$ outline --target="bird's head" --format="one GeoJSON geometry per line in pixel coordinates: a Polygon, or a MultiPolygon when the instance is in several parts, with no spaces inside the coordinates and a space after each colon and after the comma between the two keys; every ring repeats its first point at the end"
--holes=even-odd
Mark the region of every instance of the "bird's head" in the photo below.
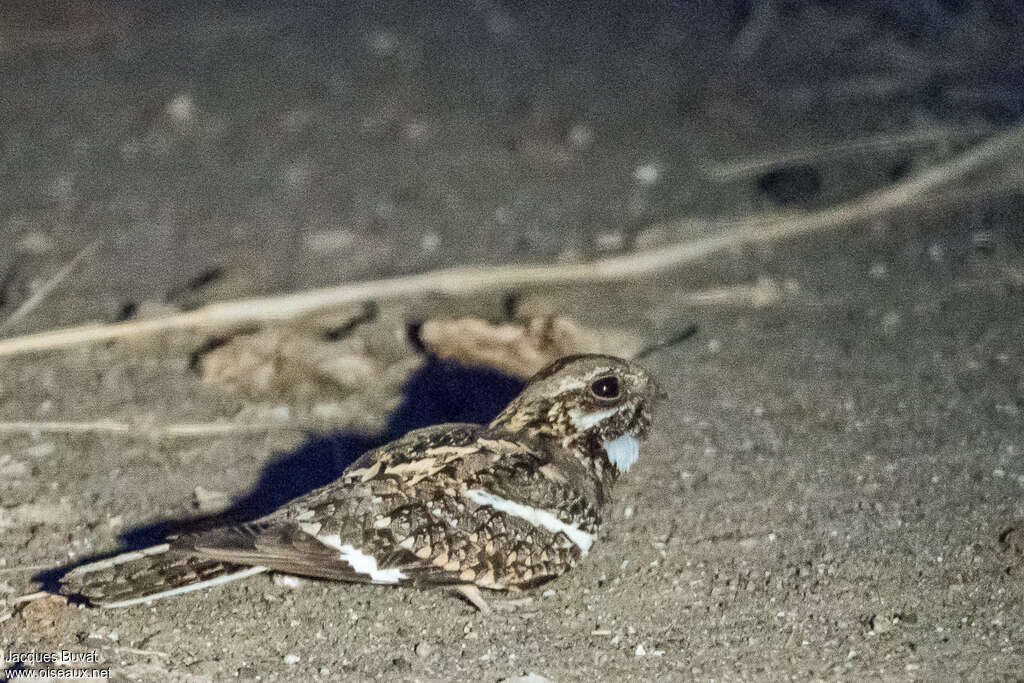
{"type": "Polygon", "coordinates": [[[564,357],[552,363],[532,377],[525,388],[491,423],[492,428],[556,439],[565,447],[581,448],[589,453],[604,454],[617,471],[627,471],[637,458],[639,443],[646,435],[651,423],[651,407],[664,395],[648,372],[634,362],[607,355],[588,354],[564,357]]]}

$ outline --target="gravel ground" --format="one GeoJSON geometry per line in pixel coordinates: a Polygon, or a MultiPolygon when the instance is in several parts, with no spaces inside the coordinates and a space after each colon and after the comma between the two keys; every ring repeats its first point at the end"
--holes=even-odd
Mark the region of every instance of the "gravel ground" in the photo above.
{"type": "MultiPolygon", "coordinates": [[[[196,487],[268,504],[268,480],[298,492],[404,426],[458,419],[486,420],[516,388],[511,379],[428,362],[407,386],[383,433],[369,433],[365,415],[320,412],[308,402],[234,394],[203,383],[190,362],[203,336],[169,335],[7,358],[0,370],[0,422],[106,420],[134,425],[130,433],[0,431],[0,642],[5,653],[95,652],[115,680],[512,680],[530,674],[552,680],[1020,680],[1024,665],[1024,232],[1024,196],[1018,190],[911,208],[826,235],[718,254],[687,270],[626,284],[520,291],[522,305],[656,339],[695,322],[698,336],[645,361],[670,394],[638,465],[620,482],[602,539],[583,565],[514,608],[485,617],[448,593],[280,580],[263,576],[147,606],[104,612],[48,602],[13,605],[61,567],[147,539],[165,522],[193,514],[196,487]],[[203,437],[154,437],[147,425],[312,420],[319,434],[274,429],[203,437]],[[692,292],[758,282],[774,294],[756,305],[738,298],[695,304],[692,292]]],[[[776,13],[674,8],[575,11],[481,1],[437,11],[356,3],[327,16],[295,15],[260,3],[193,12],[108,3],[81,4],[73,16],[17,7],[4,10],[0,61],[0,237],[0,320],[88,244],[98,247],[53,294],[5,333],[11,335],[216,301],[461,264],[572,262],[686,239],[707,231],[710,219],[778,208],[804,210],[858,195],[926,164],[1019,116],[1020,92],[1006,85],[1022,72],[1012,6],[966,4],[967,9],[889,10],[873,2],[859,15],[842,15],[829,3],[791,3],[776,13]],[[715,179],[711,163],[914,127],[952,131],[938,143],[845,158],[833,154],[778,173],[715,179]],[[681,215],[701,218],[658,228],[646,227],[681,215]]],[[[469,301],[425,297],[385,315],[501,317],[503,292],[469,301]]]]}

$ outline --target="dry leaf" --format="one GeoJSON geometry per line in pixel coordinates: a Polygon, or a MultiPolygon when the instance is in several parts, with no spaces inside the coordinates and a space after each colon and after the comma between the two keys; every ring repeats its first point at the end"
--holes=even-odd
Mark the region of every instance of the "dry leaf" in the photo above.
{"type": "Polygon", "coordinates": [[[552,361],[563,356],[580,353],[603,353],[630,358],[643,346],[641,338],[625,331],[610,329],[595,330],[583,327],[570,319],[558,316],[536,316],[520,322],[495,325],[479,318],[445,319],[428,320],[420,326],[420,341],[429,351],[442,358],[452,359],[465,364],[489,366],[520,377],[528,378],[552,361]]]}
{"type": "Polygon", "coordinates": [[[273,328],[236,336],[226,343],[204,354],[202,358],[203,381],[254,397],[306,401],[328,398],[337,399],[359,392],[379,383],[390,367],[409,365],[408,360],[416,358],[416,353],[406,338],[404,320],[384,320],[360,324],[356,322],[343,338],[331,342],[321,329],[309,327],[273,328]]]}
{"type": "Polygon", "coordinates": [[[25,625],[27,638],[31,642],[35,642],[45,639],[56,637],[66,625],[69,619],[68,612],[65,608],[67,604],[67,599],[58,595],[47,595],[25,604],[20,613],[25,625]]]}
{"type": "Polygon", "coordinates": [[[1007,568],[1007,574],[1019,574],[1024,567],[1024,520],[1017,520],[1014,524],[1008,527],[1000,533],[998,538],[1000,549],[1008,555],[1009,566],[1007,568]]]}
{"type": "Polygon", "coordinates": [[[237,336],[202,356],[201,365],[203,381],[254,399],[313,404],[316,413],[328,416],[333,423],[355,428],[376,429],[383,427],[389,414],[400,402],[402,388],[408,378],[422,364],[423,359],[408,341],[403,320],[391,315],[390,319],[354,325],[340,340],[330,342],[321,329],[315,327],[275,328],[237,336]]]}

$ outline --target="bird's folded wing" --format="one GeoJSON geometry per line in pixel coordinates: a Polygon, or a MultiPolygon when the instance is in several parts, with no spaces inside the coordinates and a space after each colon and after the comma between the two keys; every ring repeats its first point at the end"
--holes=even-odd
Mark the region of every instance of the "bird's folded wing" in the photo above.
{"type": "Polygon", "coordinates": [[[272,570],[312,577],[344,581],[370,583],[401,583],[410,578],[425,563],[402,547],[385,549],[378,545],[370,552],[335,537],[318,537],[304,531],[299,525],[289,522],[257,523],[219,529],[193,536],[182,537],[174,541],[173,548],[188,551],[204,557],[237,564],[262,566],[272,570]]]}

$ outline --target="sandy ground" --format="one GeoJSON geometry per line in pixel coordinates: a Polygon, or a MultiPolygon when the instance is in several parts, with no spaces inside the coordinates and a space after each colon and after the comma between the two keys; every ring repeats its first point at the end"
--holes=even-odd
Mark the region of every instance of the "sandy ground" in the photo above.
{"type": "MultiPolygon", "coordinates": [[[[1024,240],[1020,191],[901,212],[817,238],[728,252],[676,273],[635,283],[520,292],[529,305],[656,339],[694,322],[698,336],[645,361],[670,394],[639,464],[620,482],[601,542],[583,565],[513,609],[485,617],[447,593],[306,582],[296,587],[265,576],[149,606],[109,611],[14,601],[66,566],[153,537],[158,522],[191,516],[196,486],[267,506],[306,489],[400,428],[456,419],[487,420],[516,389],[511,379],[428,362],[372,433],[373,419],[300,401],[237,395],[203,383],[189,361],[206,339],[192,334],[128,341],[4,359],[0,368],[0,422],[110,420],[136,426],[128,433],[0,432],[0,637],[4,653],[93,652],[115,680],[517,680],[851,680],[1021,680],[1024,669],[1024,240]],[[317,434],[281,429],[200,438],[151,436],[146,426],[310,420],[317,434]],[[777,287],[770,302],[694,305],[691,292],[760,280],[777,287]]],[[[840,16],[813,3],[774,19],[692,10],[575,13],[522,4],[471,3],[437,13],[356,5],[327,17],[293,16],[263,5],[194,14],[85,3],[74,17],[8,9],[3,36],[0,201],[2,320],[83,247],[99,239],[95,253],[46,301],[8,331],[10,335],[173,307],[467,263],[570,262],[694,237],[703,226],[647,229],[665,217],[735,216],[767,208],[771,186],[749,175],[718,183],[710,163],[918,125],[961,131],[925,149],[813,160],[820,177],[796,208],[819,206],[877,187],[1019,116],[1020,92],[1005,88],[987,53],[948,28],[976,28],[1011,76],[1020,72],[989,17],[957,13],[942,32],[920,17],[840,16]],[[858,48],[835,54],[811,36],[828,29],[858,48]]],[[[503,293],[474,300],[401,301],[400,315],[501,315],[503,293]]]]}

